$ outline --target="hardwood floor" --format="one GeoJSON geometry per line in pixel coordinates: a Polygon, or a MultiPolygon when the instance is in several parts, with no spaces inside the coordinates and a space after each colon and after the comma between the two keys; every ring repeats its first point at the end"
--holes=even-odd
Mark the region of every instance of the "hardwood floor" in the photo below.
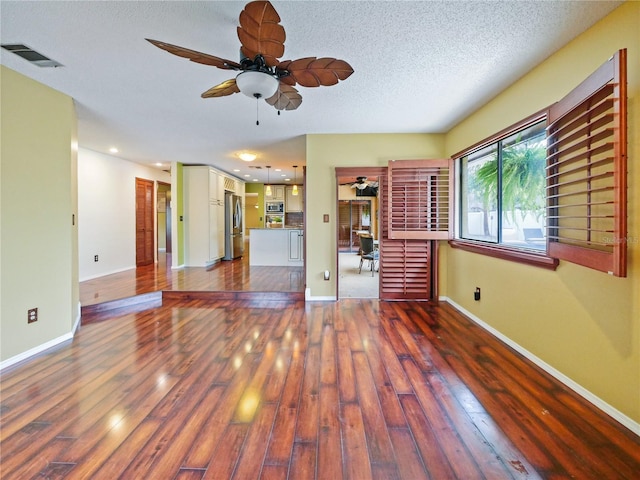
{"type": "Polygon", "coordinates": [[[111,312],[109,320],[82,326],[72,341],[2,372],[0,414],[1,479],[57,478],[126,479],[436,479],[487,479],[529,478],[633,479],[640,470],[640,439],[446,304],[349,299],[338,302],[305,302],[288,300],[186,299],[177,295],[154,308],[132,313],[111,312]]]}
{"type": "MultiPolygon", "coordinates": [[[[80,282],[80,301],[83,307],[114,301],[152,292],[163,291],[193,291],[204,292],[219,291],[234,292],[243,291],[266,292],[304,292],[304,267],[266,267],[249,265],[248,253],[242,257],[231,261],[222,261],[208,268],[188,267],[177,269],[170,269],[170,255],[159,254],[158,264],[128,270],[86,281],[80,282]]],[[[248,244],[245,244],[245,252],[248,252],[248,244]]]]}

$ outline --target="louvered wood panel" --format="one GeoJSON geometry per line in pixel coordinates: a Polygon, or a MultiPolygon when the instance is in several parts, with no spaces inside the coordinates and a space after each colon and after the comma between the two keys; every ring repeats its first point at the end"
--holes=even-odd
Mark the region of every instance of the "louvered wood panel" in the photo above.
{"type": "Polygon", "coordinates": [[[388,193],[390,200],[387,214],[389,226],[389,239],[426,239],[433,240],[440,239],[445,240],[451,238],[453,221],[453,176],[452,159],[443,160],[399,160],[389,162],[388,177],[388,193]]]}
{"type": "Polygon", "coordinates": [[[621,50],[562,100],[550,108],[549,115],[547,158],[548,238],[550,256],[620,276],[626,276],[626,50],[621,50]]]}
{"type": "Polygon", "coordinates": [[[380,255],[380,298],[384,300],[432,300],[432,270],[433,266],[431,251],[433,240],[415,239],[395,239],[389,238],[389,223],[388,219],[389,199],[388,190],[385,186],[389,178],[383,174],[379,177],[380,187],[381,228],[380,255]]]}

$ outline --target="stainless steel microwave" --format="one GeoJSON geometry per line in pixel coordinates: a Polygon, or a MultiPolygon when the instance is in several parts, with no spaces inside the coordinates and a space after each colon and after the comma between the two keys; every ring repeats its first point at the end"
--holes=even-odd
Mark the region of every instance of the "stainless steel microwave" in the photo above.
{"type": "Polygon", "coordinates": [[[267,202],[266,205],[266,212],[269,213],[283,213],[284,211],[284,203],[282,202],[267,202]]]}

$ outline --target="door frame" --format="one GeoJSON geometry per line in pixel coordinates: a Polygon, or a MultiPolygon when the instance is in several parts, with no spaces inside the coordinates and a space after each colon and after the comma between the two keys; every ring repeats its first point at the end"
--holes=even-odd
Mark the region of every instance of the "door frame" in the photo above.
{"type": "MultiPolygon", "coordinates": [[[[161,186],[165,189],[166,195],[165,202],[166,200],[165,215],[165,254],[172,254],[172,235],[171,212],[171,185],[172,184],[160,181],[156,181],[156,199],[158,198],[158,194],[161,186]]],[[[156,219],[158,213],[156,211],[156,219]]]]}
{"type": "MultiPolygon", "coordinates": [[[[339,219],[339,191],[340,183],[346,181],[356,181],[357,177],[361,176],[365,176],[369,178],[377,178],[386,174],[387,167],[335,167],[335,218],[339,219]]],[[[334,242],[336,255],[335,258],[335,272],[339,272],[336,276],[336,298],[340,301],[339,271],[339,222],[335,221],[335,237],[334,242]]],[[[380,201],[377,214],[379,245],[380,251],[382,251],[382,243],[383,239],[382,231],[381,216],[385,214],[382,210],[380,201]]],[[[378,287],[378,299],[380,295],[380,284],[378,287]]],[[[379,265],[382,265],[382,258],[380,258],[379,265]]],[[[378,281],[380,281],[380,275],[378,275],[378,281]]]]}

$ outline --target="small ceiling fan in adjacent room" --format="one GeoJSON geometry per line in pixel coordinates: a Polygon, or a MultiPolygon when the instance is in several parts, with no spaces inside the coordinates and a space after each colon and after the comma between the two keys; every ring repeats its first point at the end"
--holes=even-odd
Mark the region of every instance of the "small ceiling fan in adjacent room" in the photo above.
{"type": "Polygon", "coordinates": [[[263,98],[278,110],[295,110],[301,105],[302,97],[294,86],[313,87],[334,85],[347,78],[353,73],[353,69],[346,61],[327,57],[307,57],[294,60],[279,60],[284,54],[285,31],[280,22],[278,13],[269,1],[254,1],[247,4],[240,14],[237,34],[241,44],[241,57],[239,62],[229,60],[160,41],[147,39],[152,44],[172,54],[189,59],[194,62],[212,66],[225,70],[239,71],[236,77],[225,81],[202,93],[203,98],[221,97],[241,92],[248,96],[258,99],[263,98]]]}
{"type": "Polygon", "coordinates": [[[359,176],[355,178],[355,181],[349,181],[345,183],[340,183],[343,185],[349,185],[351,189],[355,189],[355,195],[358,197],[373,197],[377,196],[379,183],[377,180],[370,181],[364,176],[359,176]]]}
{"type": "Polygon", "coordinates": [[[356,178],[356,181],[351,183],[351,188],[355,188],[361,190],[363,190],[369,187],[370,188],[377,188],[378,186],[378,182],[376,181],[371,181],[371,182],[366,179],[368,178],[364,176],[360,176],[356,178]]]}

